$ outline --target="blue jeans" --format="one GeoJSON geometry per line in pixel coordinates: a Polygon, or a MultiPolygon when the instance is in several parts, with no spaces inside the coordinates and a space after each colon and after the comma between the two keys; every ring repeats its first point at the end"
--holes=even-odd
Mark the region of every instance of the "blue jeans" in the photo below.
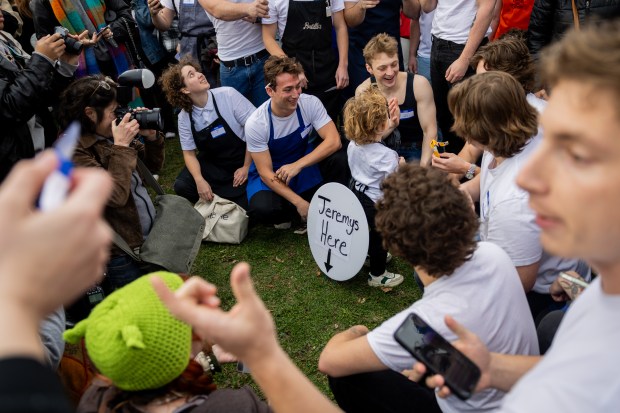
{"type": "Polygon", "coordinates": [[[107,265],[105,278],[102,282],[102,286],[107,296],[113,291],[126,285],[137,279],[145,273],[140,267],[137,262],[127,255],[117,256],[111,257],[107,265]]]}
{"type": "Polygon", "coordinates": [[[418,56],[417,59],[417,66],[418,74],[424,76],[429,82],[431,81],[430,72],[430,57],[428,58],[418,56]]]}
{"type": "Polygon", "coordinates": [[[392,148],[394,150],[408,162],[419,162],[421,158],[422,151],[421,144],[415,143],[408,145],[402,145],[402,144],[392,148]]]}
{"type": "Polygon", "coordinates": [[[228,86],[234,88],[252,102],[254,106],[258,107],[269,98],[265,90],[265,85],[263,68],[264,64],[268,57],[267,56],[248,66],[239,66],[227,67],[223,64],[220,64],[220,81],[222,86],[228,86]]]}

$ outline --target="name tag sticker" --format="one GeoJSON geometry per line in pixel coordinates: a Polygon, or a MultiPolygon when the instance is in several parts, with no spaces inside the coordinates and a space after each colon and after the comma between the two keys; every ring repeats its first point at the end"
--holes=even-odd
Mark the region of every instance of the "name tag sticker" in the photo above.
{"type": "Polygon", "coordinates": [[[212,138],[218,138],[224,135],[226,132],[223,126],[218,126],[214,128],[211,131],[212,138]]]}
{"type": "Polygon", "coordinates": [[[412,109],[408,109],[400,112],[400,119],[407,119],[412,118],[414,117],[414,113],[412,109]]]}
{"type": "Polygon", "coordinates": [[[183,0],[182,2],[183,4],[192,5],[195,3],[195,0],[183,0]]]}
{"type": "Polygon", "coordinates": [[[301,137],[304,138],[312,131],[312,125],[308,125],[303,131],[302,130],[301,137]]]}

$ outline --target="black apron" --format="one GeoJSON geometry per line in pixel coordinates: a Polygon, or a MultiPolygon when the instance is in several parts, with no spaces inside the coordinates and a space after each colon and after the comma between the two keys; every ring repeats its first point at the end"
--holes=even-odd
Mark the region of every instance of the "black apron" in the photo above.
{"type": "Polygon", "coordinates": [[[235,134],[219,112],[217,104],[213,94],[209,93],[210,97],[213,101],[214,108],[218,118],[199,132],[195,130],[191,110],[189,113],[192,133],[198,152],[197,157],[201,165],[201,173],[216,193],[225,198],[234,198],[245,193],[245,184],[237,187],[232,187],[234,172],[244,165],[246,148],[246,144],[235,134]]]}
{"type": "Polygon", "coordinates": [[[335,52],[332,48],[332,31],[331,4],[330,0],[308,1],[299,1],[289,0],[289,6],[286,26],[282,38],[282,49],[287,56],[296,58],[302,65],[309,83],[307,93],[314,94],[310,91],[324,91],[336,85],[335,75],[338,65],[335,52]]]}
{"type": "MultiPolygon", "coordinates": [[[[406,90],[405,98],[403,104],[399,105],[400,113],[400,117],[398,129],[400,136],[400,145],[405,146],[410,146],[415,143],[416,144],[422,145],[423,137],[423,131],[419,119],[417,108],[417,104],[413,88],[414,74],[412,73],[407,73],[406,90]]],[[[370,76],[371,84],[376,84],[376,77],[370,76]]],[[[387,142],[389,147],[390,142],[387,142]]]]}

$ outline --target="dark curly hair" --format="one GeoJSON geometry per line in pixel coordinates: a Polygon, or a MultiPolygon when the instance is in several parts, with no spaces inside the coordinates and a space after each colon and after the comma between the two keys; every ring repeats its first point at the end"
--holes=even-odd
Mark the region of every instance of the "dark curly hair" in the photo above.
{"type": "Polygon", "coordinates": [[[189,55],[184,55],[177,64],[172,65],[164,71],[159,81],[160,85],[165,94],[167,100],[171,106],[181,108],[187,112],[191,112],[193,103],[188,94],[182,92],[181,89],[186,88],[182,74],[183,67],[190,66],[194,68],[197,72],[201,72],[202,70],[199,64],[189,55]]]}
{"type": "Polygon", "coordinates": [[[414,266],[419,266],[431,276],[438,277],[451,274],[458,268],[470,259],[477,246],[474,237],[478,229],[478,218],[470,206],[465,194],[456,187],[452,185],[446,174],[433,168],[426,168],[406,163],[382,182],[383,199],[377,203],[376,226],[383,239],[383,246],[396,255],[402,257],[414,266]]]}
{"type": "Polygon", "coordinates": [[[111,78],[100,75],[95,75],[82,78],[75,81],[64,90],[60,97],[60,101],[57,111],[57,118],[60,128],[65,129],[73,120],[78,120],[81,124],[81,131],[83,135],[95,133],[97,125],[85,114],[85,107],[91,107],[95,111],[98,120],[102,119],[106,107],[116,100],[117,95],[116,84],[111,78]]]}

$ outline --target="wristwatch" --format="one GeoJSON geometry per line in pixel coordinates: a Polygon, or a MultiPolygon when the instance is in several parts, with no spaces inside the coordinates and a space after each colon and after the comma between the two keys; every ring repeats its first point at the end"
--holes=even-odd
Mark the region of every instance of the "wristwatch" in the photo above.
{"type": "Polygon", "coordinates": [[[466,173],[465,174],[466,179],[471,180],[475,175],[476,168],[476,164],[472,163],[471,163],[466,173]]]}

